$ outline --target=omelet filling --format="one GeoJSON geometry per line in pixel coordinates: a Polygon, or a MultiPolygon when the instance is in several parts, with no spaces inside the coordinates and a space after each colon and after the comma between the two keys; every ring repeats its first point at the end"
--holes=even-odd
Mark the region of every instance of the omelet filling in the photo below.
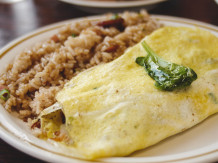
{"type": "Polygon", "coordinates": [[[170,136],[185,130],[195,125],[214,113],[218,112],[218,38],[209,32],[197,28],[177,27],[164,27],[154,32],[149,36],[144,39],[154,51],[158,53],[164,60],[192,68],[197,73],[198,77],[189,87],[173,91],[164,91],[157,89],[154,85],[154,81],[146,72],[144,67],[140,66],[135,62],[136,58],[147,55],[140,43],[133,47],[128,49],[121,57],[109,63],[100,65],[85,71],[70,80],[61,91],[57,94],[56,98],[58,102],[56,109],[50,108],[46,111],[40,115],[44,135],[48,138],[55,138],[55,133],[64,128],[67,134],[67,139],[60,139],[65,145],[76,150],[80,154],[79,158],[94,159],[102,157],[121,156],[126,156],[137,150],[146,148],[170,136]],[[65,117],[65,121],[62,125],[60,119],[48,117],[51,113],[57,116],[61,116],[56,112],[61,109],[65,117]]]}

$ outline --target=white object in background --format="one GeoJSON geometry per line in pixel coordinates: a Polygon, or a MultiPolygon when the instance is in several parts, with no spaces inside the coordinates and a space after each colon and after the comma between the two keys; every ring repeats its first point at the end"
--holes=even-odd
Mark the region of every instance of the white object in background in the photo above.
{"type": "Polygon", "coordinates": [[[9,4],[23,1],[25,0],[0,0],[0,5],[2,3],[9,4]]]}
{"type": "Polygon", "coordinates": [[[98,13],[113,12],[121,12],[124,10],[137,10],[141,8],[145,8],[148,10],[154,7],[155,5],[156,4],[167,0],[140,0],[118,1],[112,1],[88,0],[59,0],[70,4],[71,4],[75,5],[82,10],[94,13],[98,13]]]}

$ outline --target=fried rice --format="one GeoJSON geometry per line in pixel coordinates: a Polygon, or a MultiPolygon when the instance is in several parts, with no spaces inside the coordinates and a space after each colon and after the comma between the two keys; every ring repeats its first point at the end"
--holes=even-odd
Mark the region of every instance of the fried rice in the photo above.
{"type": "Polygon", "coordinates": [[[25,50],[16,56],[13,63],[8,66],[6,71],[0,75],[0,86],[4,86],[8,88],[10,92],[10,97],[6,102],[2,101],[1,102],[7,111],[13,111],[17,112],[20,118],[24,119],[36,117],[44,109],[50,106],[56,102],[55,96],[58,91],[63,88],[64,84],[77,74],[86,69],[99,64],[110,62],[123,54],[126,49],[136,44],[143,38],[161,26],[158,22],[151,18],[145,10],[143,10],[138,13],[134,12],[125,12],[118,15],[108,14],[96,20],[86,19],[67,24],[63,27],[54,35],[43,42],[37,43],[30,49],[25,50]]]}

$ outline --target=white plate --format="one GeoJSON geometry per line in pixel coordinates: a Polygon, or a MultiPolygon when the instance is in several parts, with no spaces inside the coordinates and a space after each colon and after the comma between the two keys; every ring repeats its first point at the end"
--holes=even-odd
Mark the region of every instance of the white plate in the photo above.
{"type": "Polygon", "coordinates": [[[155,5],[156,4],[167,0],[140,0],[122,1],[110,1],[92,0],[59,0],[70,4],[71,4],[75,5],[82,10],[87,12],[96,13],[115,12],[121,12],[124,10],[136,10],[136,11],[142,8],[146,8],[147,10],[152,9],[155,5]]]}
{"type": "Polygon", "coordinates": [[[68,3],[77,5],[87,7],[110,8],[118,8],[135,7],[149,5],[161,2],[166,0],[139,0],[123,1],[113,1],[107,0],[109,1],[93,0],[60,0],[68,3]]]}
{"type": "MultiPolygon", "coordinates": [[[[118,163],[137,162],[203,162],[218,161],[218,114],[215,114],[196,126],[180,134],[171,137],[153,146],[143,150],[141,150],[127,157],[118,157],[99,159],[98,162],[114,162],[118,163]]],[[[67,156],[63,153],[60,150],[57,146],[52,145],[46,141],[38,139],[32,135],[30,130],[26,127],[22,121],[9,114],[0,104],[0,137],[9,144],[22,151],[32,156],[45,161],[52,162],[88,162],[86,161],[80,160],[67,156]]],[[[63,22],[57,23],[40,29],[32,33],[18,39],[9,44],[0,50],[0,71],[3,71],[7,64],[11,62],[15,56],[17,54],[26,48],[30,48],[36,42],[44,40],[57,32],[58,28],[65,24],[76,20],[70,20],[63,22]]],[[[214,35],[218,36],[218,28],[214,26],[196,21],[174,17],[162,16],[152,16],[165,25],[174,26],[183,26],[194,27],[196,26],[212,32],[214,35]]],[[[97,17],[91,17],[88,19],[94,19],[97,17]]]]}

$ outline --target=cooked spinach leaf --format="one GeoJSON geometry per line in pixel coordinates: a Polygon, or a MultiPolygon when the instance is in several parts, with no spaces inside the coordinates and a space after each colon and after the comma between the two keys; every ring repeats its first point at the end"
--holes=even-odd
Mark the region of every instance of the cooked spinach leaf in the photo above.
{"type": "Polygon", "coordinates": [[[143,47],[147,53],[147,57],[140,57],[136,58],[136,63],[140,65],[140,66],[144,66],[149,76],[156,81],[155,84],[156,87],[162,90],[171,91],[177,89],[184,88],[190,85],[193,81],[197,79],[197,74],[190,68],[180,65],[173,63],[168,62],[159,57],[148,45],[144,40],[142,44],[143,47]]]}

